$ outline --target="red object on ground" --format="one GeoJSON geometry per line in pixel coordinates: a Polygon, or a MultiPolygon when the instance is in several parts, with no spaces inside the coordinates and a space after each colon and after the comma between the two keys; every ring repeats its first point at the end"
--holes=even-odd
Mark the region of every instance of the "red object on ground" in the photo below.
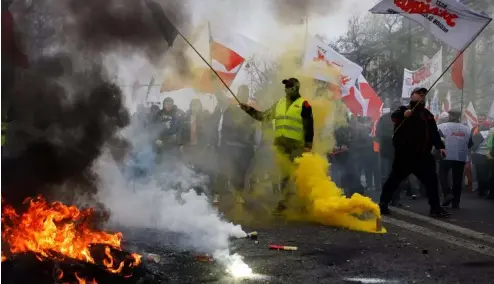
{"type": "Polygon", "coordinates": [[[275,245],[269,245],[269,249],[276,250],[282,250],[293,251],[298,249],[297,247],[291,246],[275,245]]]}

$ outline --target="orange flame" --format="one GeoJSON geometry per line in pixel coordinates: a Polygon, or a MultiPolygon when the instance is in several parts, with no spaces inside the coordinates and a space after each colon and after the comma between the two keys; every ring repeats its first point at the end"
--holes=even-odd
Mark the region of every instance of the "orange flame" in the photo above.
{"type": "MultiPolygon", "coordinates": [[[[89,219],[94,213],[91,208],[80,210],[74,206],[67,206],[59,202],[47,203],[42,196],[35,198],[24,201],[30,205],[26,212],[20,215],[10,206],[3,206],[2,223],[2,240],[9,244],[10,252],[14,254],[28,252],[35,252],[39,259],[48,258],[55,258],[65,256],[91,263],[95,262],[89,251],[90,244],[102,244],[121,250],[122,233],[111,234],[91,229],[89,219]]],[[[124,261],[120,263],[117,268],[113,267],[114,260],[110,253],[110,247],[105,247],[105,254],[109,259],[103,261],[108,270],[114,273],[120,273],[124,265],[124,261]]],[[[131,267],[140,265],[141,260],[139,255],[131,254],[131,267]]]]}
{"type": "Polygon", "coordinates": [[[77,273],[75,273],[75,276],[78,282],[78,284],[98,284],[98,282],[94,279],[90,281],[89,282],[84,279],[80,277],[79,277],[77,273]]]}

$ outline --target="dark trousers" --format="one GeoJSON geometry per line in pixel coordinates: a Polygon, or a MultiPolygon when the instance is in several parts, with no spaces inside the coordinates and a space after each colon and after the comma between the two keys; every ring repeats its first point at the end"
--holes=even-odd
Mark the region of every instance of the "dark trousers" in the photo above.
{"type": "Polygon", "coordinates": [[[401,182],[411,174],[414,174],[425,187],[427,192],[430,208],[440,208],[440,202],[438,188],[438,182],[436,172],[436,165],[432,155],[425,155],[417,157],[409,157],[405,158],[397,155],[394,160],[392,170],[384,184],[380,199],[380,203],[383,205],[387,205],[392,199],[401,182]]]}
{"type": "Polygon", "coordinates": [[[463,187],[463,179],[465,164],[465,162],[459,161],[445,160],[441,160],[439,166],[439,175],[441,186],[443,192],[444,198],[452,194],[453,196],[452,204],[459,204],[461,196],[461,192],[463,187]],[[452,173],[453,187],[450,186],[449,181],[449,176],[450,170],[452,173]]]}
{"type": "Polygon", "coordinates": [[[472,163],[474,164],[478,186],[477,191],[479,195],[486,195],[489,190],[489,177],[491,173],[490,174],[489,160],[485,155],[481,155],[473,152],[472,157],[472,163]]]}
{"type": "Polygon", "coordinates": [[[231,188],[228,188],[228,182],[233,189],[242,191],[244,188],[245,180],[247,172],[254,154],[252,147],[233,146],[227,145],[223,145],[218,149],[219,169],[220,170],[217,179],[217,189],[219,194],[228,192],[231,188]]]}

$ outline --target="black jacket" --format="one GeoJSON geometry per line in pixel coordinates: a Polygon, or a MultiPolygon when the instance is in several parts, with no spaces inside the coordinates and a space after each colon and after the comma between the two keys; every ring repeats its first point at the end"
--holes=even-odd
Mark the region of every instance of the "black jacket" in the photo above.
{"type": "MultiPolygon", "coordinates": [[[[210,117],[210,113],[206,111],[203,111],[196,116],[196,129],[198,144],[204,146],[210,144],[210,134],[212,129],[210,129],[208,124],[210,117]]],[[[191,111],[187,111],[182,120],[180,132],[180,145],[187,145],[190,143],[191,125],[191,119],[192,115],[191,111]]]]}
{"type": "Polygon", "coordinates": [[[159,130],[159,139],[165,142],[174,142],[178,143],[180,139],[179,135],[180,133],[180,127],[183,117],[183,112],[174,105],[172,110],[168,112],[163,109],[156,114],[155,121],[159,130]]]}
{"type": "Polygon", "coordinates": [[[391,120],[392,112],[385,114],[379,119],[376,128],[376,138],[379,143],[380,149],[380,153],[381,157],[389,159],[393,158],[394,151],[393,142],[393,135],[394,125],[392,119],[391,120]]]}
{"type": "Polygon", "coordinates": [[[217,106],[212,116],[212,120],[213,124],[212,127],[215,134],[213,142],[216,146],[220,145],[241,146],[253,147],[255,143],[255,132],[256,130],[255,125],[251,118],[239,107],[235,105],[230,105],[223,110],[217,106]],[[219,123],[222,123],[221,128],[221,136],[219,130],[219,123]]]}
{"type": "Polygon", "coordinates": [[[416,108],[410,117],[406,118],[404,116],[405,111],[410,108],[407,106],[402,106],[392,113],[391,117],[394,124],[394,131],[393,142],[396,157],[414,158],[426,155],[431,155],[433,145],[437,149],[444,149],[445,146],[441,139],[434,117],[426,108],[416,108]]]}

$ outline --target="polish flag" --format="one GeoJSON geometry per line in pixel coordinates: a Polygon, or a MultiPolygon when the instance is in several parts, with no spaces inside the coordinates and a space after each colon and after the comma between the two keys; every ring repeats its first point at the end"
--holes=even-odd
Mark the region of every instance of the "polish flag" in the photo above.
{"type": "MultiPolygon", "coordinates": [[[[221,27],[218,27],[213,30],[209,25],[209,35],[210,51],[211,65],[222,80],[228,87],[232,84],[236,76],[245,62],[245,59],[252,55],[256,50],[259,50],[259,44],[245,36],[237,33],[230,32],[221,27]]],[[[218,87],[222,89],[224,88],[223,83],[218,80],[216,75],[208,68],[204,68],[201,75],[198,83],[194,87],[199,91],[203,93],[214,93],[218,87]]]]}
{"type": "Polygon", "coordinates": [[[218,27],[213,29],[209,25],[208,29],[209,33],[209,58],[211,67],[216,71],[217,75],[207,66],[202,67],[194,71],[194,77],[192,81],[174,86],[167,84],[166,87],[164,81],[161,91],[171,91],[184,88],[193,88],[202,93],[214,93],[218,87],[224,89],[224,84],[217,79],[218,75],[228,87],[232,84],[238,73],[241,69],[246,58],[252,55],[256,50],[260,50],[259,44],[243,35],[229,31],[223,28],[218,27]]]}
{"type": "Polygon", "coordinates": [[[448,91],[445,99],[442,103],[442,111],[445,112],[449,112],[451,109],[451,96],[450,91],[448,91]]]}
{"type": "Polygon", "coordinates": [[[471,129],[478,124],[478,121],[476,112],[472,103],[471,101],[464,113],[464,115],[470,128],[471,129]]]}
{"type": "Polygon", "coordinates": [[[361,93],[357,88],[358,87],[354,86],[350,88],[348,93],[342,95],[341,99],[342,99],[346,106],[350,111],[352,113],[357,116],[364,116],[366,113],[368,107],[369,101],[363,97],[361,93]]]}
{"type": "Polygon", "coordinates": [[[463,67],[464,64],[463,59],[463,54],[462,52],[454,63],[452,67],[451,76],[452,76],[452,80],[459,90],[464,88],[463,67]]]}
{"type": "Polygon", "coordinates": [[[362,97],[368,101],[367,107],[364,112],[364,115],[371,117],[374,122],[378,120],[380,117],[383,105],[383,103],[379,96],[378,97],[376,93],[369,84],[367,80],[366,80],[362,74],[358,79],[358,86],[362,97]]]}

